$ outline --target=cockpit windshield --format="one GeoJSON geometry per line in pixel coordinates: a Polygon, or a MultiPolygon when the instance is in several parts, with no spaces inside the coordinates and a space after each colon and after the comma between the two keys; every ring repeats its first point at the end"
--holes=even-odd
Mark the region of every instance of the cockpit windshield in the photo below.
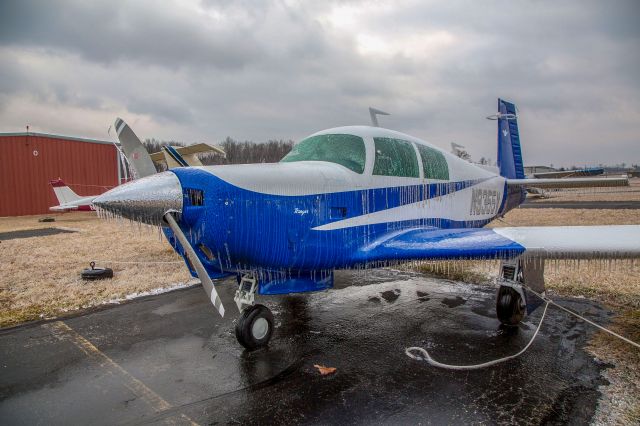
{"type": "Polygon", "coordinates": [[[310,137],[295,145],[291,152],[284,157],[280,162],[317,161],[322,161],[336,163],[341,165],[357,173],[362,174],[365,167],[366,153],[364,140],[358,136],[346,134],[324,134],[310,137]]]}

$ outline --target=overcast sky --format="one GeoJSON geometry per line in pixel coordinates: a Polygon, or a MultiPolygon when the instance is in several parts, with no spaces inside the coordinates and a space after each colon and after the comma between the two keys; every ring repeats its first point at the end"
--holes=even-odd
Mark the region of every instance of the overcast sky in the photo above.
{"type": "Polygon", "coordinates": [[[495,159],[496,126],[484,117],[495,112],[498,96],[517,104],[525,164],[588,165],[603,163],[640,163],[640,1],[405,1],[395,2],[363,1],[321,2],[263,1],[45,1],[1,0],[0,9],[0,132],[23,131],[27,123],[37,132],[110,139],[106,130],[118,115],[128,122],[139,136],[195,142],[217,142],[228,136],[241,140],[300,139],[319,130],[342,125],[369,124],[369,105],[394,114],[380,119],[381,126],[411,134],[448,150],[452,141],[466,146],[476,160],[483,156],[495,159]]]}

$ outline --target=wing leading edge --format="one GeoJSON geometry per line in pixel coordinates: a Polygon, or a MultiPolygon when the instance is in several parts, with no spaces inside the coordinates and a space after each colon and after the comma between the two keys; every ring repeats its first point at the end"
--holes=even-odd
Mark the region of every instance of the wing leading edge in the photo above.
{"type": "Polygon", "coordinates": [[[508,259],[520,256],[528,258],[553,259],[619,259],[640,257],[640,225],[623,225],[617,226],[523,227],[452,229],[434,229],[416,228],[387,234],[359,250],[356,254],[355,262],[373,262],[393,260],[449,260],[472,259],[508,259]]]}

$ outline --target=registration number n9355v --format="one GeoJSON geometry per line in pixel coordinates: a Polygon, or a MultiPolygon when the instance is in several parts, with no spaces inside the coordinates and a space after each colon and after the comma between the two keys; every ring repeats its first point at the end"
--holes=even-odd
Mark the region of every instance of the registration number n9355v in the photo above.
{"type": "Polygon", "coordinates": [[[496,214],[499,206],[499,195],[498,191],[489,189],[473,189],[470,210],[470,215],[481,215],[496,214]]]}

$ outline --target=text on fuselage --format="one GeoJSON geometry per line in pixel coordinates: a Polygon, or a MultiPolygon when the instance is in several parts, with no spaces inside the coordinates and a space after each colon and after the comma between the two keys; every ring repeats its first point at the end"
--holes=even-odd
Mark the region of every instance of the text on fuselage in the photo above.
{"type": "Polygon", "coordinates": [[[488,189],[473,189],[470,210],[470,215],[481,215],[496,214],[499,206],[499,191],[488,189]]]}

